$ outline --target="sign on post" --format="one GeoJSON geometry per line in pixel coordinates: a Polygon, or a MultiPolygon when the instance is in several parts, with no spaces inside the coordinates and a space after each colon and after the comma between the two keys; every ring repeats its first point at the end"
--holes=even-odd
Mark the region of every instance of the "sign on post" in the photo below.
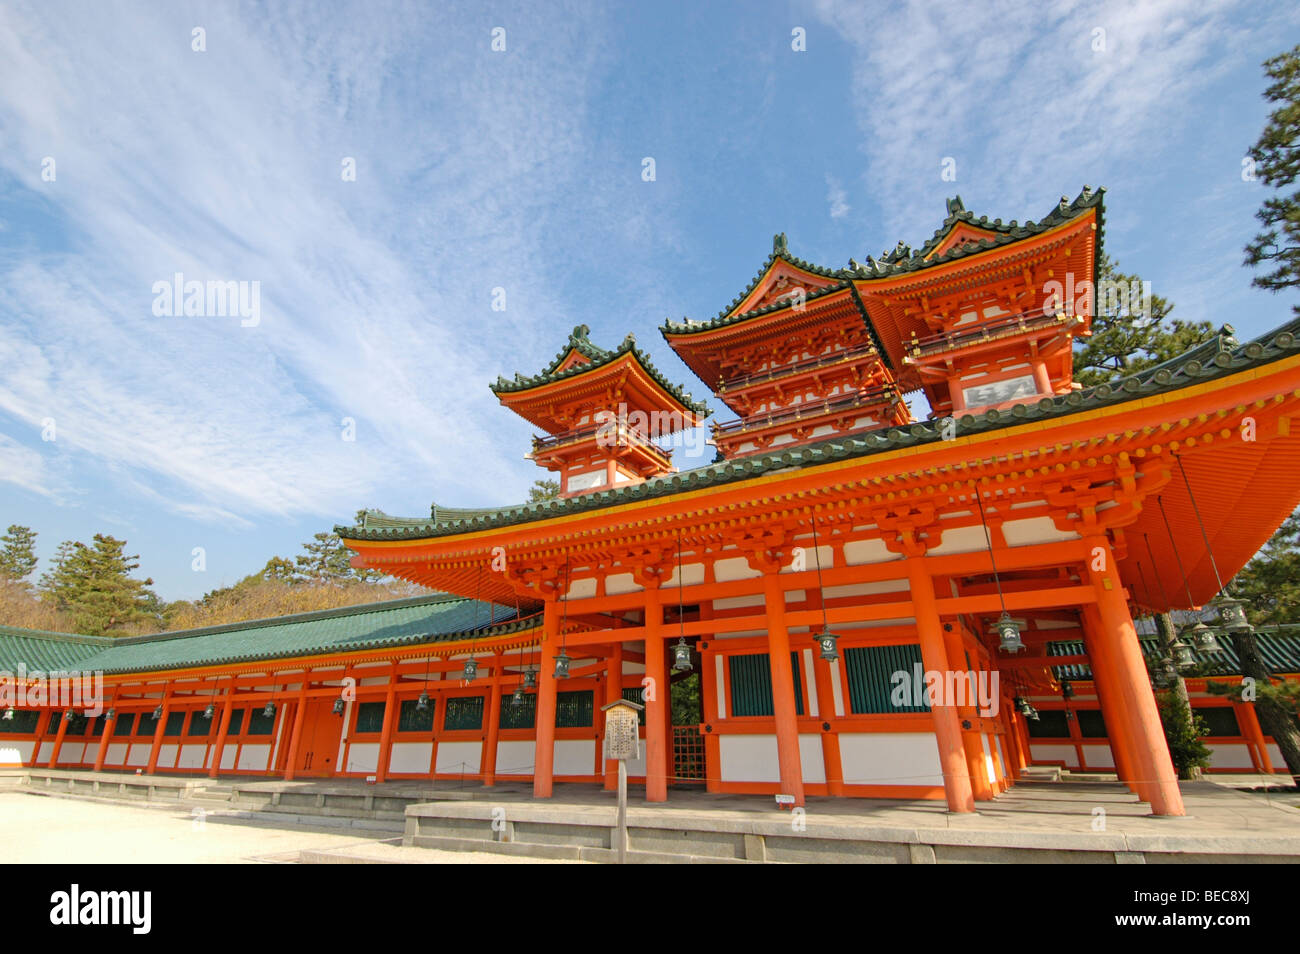
{"type": "Polygon", "coordinates": [[[645,708],[637,703],[626,700],[617,700],[601,707],[605,714],[605,736],[604,753],[606,758],[618,760],[618,806],[616,827],[613,836],[613,846],[617,853],[618,863],[625,863],[627,847],[627,827],[626,818],[627,796],[627,776],[626,759],[640,757],[639,714],[645,708]]]}

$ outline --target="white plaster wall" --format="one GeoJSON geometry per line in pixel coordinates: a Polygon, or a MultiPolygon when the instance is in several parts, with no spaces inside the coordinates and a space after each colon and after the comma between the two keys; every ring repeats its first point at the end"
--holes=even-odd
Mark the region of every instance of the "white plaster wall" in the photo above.
{"type": "Polygon", "coordinates": [[[553,775],[591,775],[595,772],[596,740],[556,740],[554,745],[553,775]]]}
{"type": "Polygon", "coordinates": [[[616,595],[639,591],[643,588],[636,583],[632,573],[622,573],[609,575],[605,581],[605,591],[607,595],[616,595]]]}
{"type": "Polygon", "coordinates": [[[716,582],[726,582],[756,578],[762,576],[760,572],[751,568],[746,557],[737,557],[714,561],[714,574],[716,582]]]}
{"type": "Polygon", "coordinates": [[[1084,744],[1083,751],[1089,768],[1115,768],[1113,757],[1109,744],[1084,744]]]}
{"type": "Polygon", "coordinates": [[[268,743],[261,745],[246,745],[240,750],[238,769],[248,771],[265,771],[271,747],[268,743]]]}
{"type": "Polygon", "coordinates": [[[1028,519],[1005,522],[1002,526],[1003,534],[1009,546],[1015,546],[1074,540],[1079,539],[1079,535],[1071,531],[1062,531],[1057,528],[1051,517],[1044,516],[1028,519]]]}
{"type": "Polygon", "coordinates": [[[1052,744],[1037,744],[1031,742],[1031,762],[1051,762],[1062,761],[1069,767],[1078,768],[1077,753],[1072,745],[1052,744]]]}
{"type": "Polygon", "coordinates": [[[378,763],[379,743],[360,743],[349,746],[345,771],[349,772],[372,773],[376,772],[378,763]]]}
{"type": "Polygon", "coordinates": [[[432,744],[428,742],[420,742],[402,743],[392,743],[388,771],[396,773],[411,773],[428,774],[432,753],[432,744]]]}
{"type": "Polygon", "coordinates": [[[208,748],[206,744],[189,744],[182,746],[180,760],[177,767],[194,769],[201,768],[205,765],[208,748]]]}
{"type": "Polygon", "coordinates": [[[826,600],[888,593],[903,592],[909,591],[909,581],[905,579],[897,579],[830,587],[826,587],[824,591],[826,600]]]}
{"type": "Polygon", "coordinates": [[[169,767],[174,766],[177,754],[177,745],[173,744],[164,744],[159,747],[159,756],[157,764],[160,767],[169,767]]]}
{"type": "Polygon", "coordinates": [[[106,756],[105,764],[119,766],[125,764],[129,743],[110,743],[106,756]]]}
{"type": "Polygon", "coordinates": [[[948,529],[943,532],[940,545],[929,550],[929,554],[940,555],[987,550],[988,544],[984,528],[980,526],[948,529]]]}
{"type": "MultiPolygon", "coordinates": [[[[1242,769],[1253,772],[1253,765],[1251,761],[1248,747],[1243,744],[1209,743],[1211,754],[1210,766],[1217,769],[1228,768],[1242,769]]],[[[1279,764],[1284,766],[1285,762],[1274,762],[1275,769],[1279,764]]]]}
{"type": "Polygon", "coordinates": [[[444,742],[439,744],[437,754],[437,772],[448,774],[477,774],[480,770],[482,742],[476,741],[468,742],[444,742]]]}
{"type": "Polygon", "coordinates": [[[85,742],[70,742],[66,740],[60,750],[58,764],[63,765],[71,765],[80,763],[84,757],[85,742]]]}
{"type": "Polygon", "coordinates": [[[880,538],[847,542],[844,547],[845,563],[849,565],[871,564],[896,560],[900,559],[900,555],[891,553],[880,538]]]}
{"type": "Polygon", "coordinates": [[[53,743],[49,741],[44,741],[41,745],[37,759],[39,764],[43,765],[47,764],[53,750],[53,743]]]}
{"type": "Polygon", "coordinates": [[[535,763],[535,742],[531,740],[498,741],[497,766],[496,775],[532,775],[535,763]]]}
{"type": "Polygon", "coordinates": [[[1284,773],[1286,769],[1286,763],[1278,746],[1274,743],[1267,743],[1266,747],[1270,758],[1271,763],[1275,770],[1280,768],[1284,773]]]}
{"type": "MultiPolygon", "coordinates": [[[[724,735],[719,738],[722,781],[730,782],[780,782],[777,740],[775,734],[741,735],[724,735]]],[[[799,745],[803,780],[807,783],[824,783],[826,779],[820,737],[815,734],[800,734],[799,745]]]]}
{"type": "Polygon", "coordinates": [[[0,766],[20,766],[29,761],[35,746],[35,740],[29,741],[10,741],[0,742],[0,766]]]}
{"type": "Polygon", "coordinates": [[[915,785],[943,785],[943,780],[937,745],[934,735],[927,733],[850,733],[839,735],[844,784],[915,785]]]}
{"type": "Polygon", "coordinates": [[[221,762],[219,770],[230,770],[234,767],[237,749],[237,745],[229,742],[223,749],[221,762]]]}

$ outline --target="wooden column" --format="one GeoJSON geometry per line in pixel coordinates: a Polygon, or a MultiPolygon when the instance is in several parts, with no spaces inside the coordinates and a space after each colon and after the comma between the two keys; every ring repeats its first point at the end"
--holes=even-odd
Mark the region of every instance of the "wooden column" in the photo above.
{"type": "Polygon", "coordinates": [[[66,733],[67,727],[70,721],[67,715],[67,710],[60,710],[60,720],[52,750],[50,759],[46,768],[55,768],[66,733]]]}
{"type": "Polygon", "coordinates": [[[768,627],[769,666],[772,686],[781,794],[793,796],[795,806],[803,806],[805,802],[798,734],[797,711],[789,635],[785,620],[785,597],[784,588],[777,569],[768,569],[764,576],[764,588],[768,627]]]}
{"type": "Polygon", "coordinates": [[[1119,677],[1114,668],[1108,645],[1100,638],[1101,620],[1096,606],[1084,606],[1081,612],[1081,623],[1084,636],[1085,649],[1091,661],[1093,680],[1119,780],[1142,799],[1148,802],[1147,781],[1136,769],[1131,740],[1124,728],[1129,722],[1123,695],[1119,687],[1119,677]]]}
{"type": "MultiPolygon", "coordinates": [[[[101,738],[94,765],[94,772],[102,771],[110,739],[116,723],[116,713],[112,718],[108,718],[106,711],[104,727],[101,734],[101,738]]],[[[110,700],[109,710],[114,709],[116,702],[116,692],[110,700]]]]}
{"type": "Polygon", "coordinates": [[[491,692],[489,696],[488,730],[481,762],[482,783],[486,786],[494,786],[500,725],[500,715],[502,696],[502,682],[503,654],[499,648],[494,653],[491,692]]]}
{"type": "Polygon", "coordinates": [[[534,774],[534,798],[550,798],[553,792],[553,776],[557,686],[554,673],[554,660],[558,653],[559,635],[559,602],[556,594],[547,595],[544,606],[543,629],[540,657],[536,711],[534,774]]]}
{"type": "Polygon", "coordinates": [[[161,746],[170,710],[170,690],[165,690],[161,705],[161,712],[152,742],[150,754],[145,774],[151,775],[155,773],[161,746]]]}
{"type": "Polygon", "coordinates": [[[296,772],[296,764],[298,752],[307,705],[308,675],[305,671],[296,705],[296,710],[288,747],[287,760],[284,777],[287,782],[294,779],[296,772]]]}
{"type": "MultiPolygon", "coordinates": [[[[605,705],[621,700],[622,696],[623,662],[623,642],[615,642],[606,661],[607,665],[605,705]]],[[[618,787],[618,759],[604,759],[604,789],[608,791],[616,791],[618,787]]],[[[604,714],[597,712],[596,719],[602,719],[604,714]]]]}
{"type": "MultiPolygon", "coordinates": [[[[823,725],[831,728],[821,730],[821,742],[823,761],[828,791],[831,796],[842,796],[844,787],[842,764],[838,735],[835,728],[839,717],[835,709],[835,700],[833,684],[836,674],[833,663],[821,658],[819,645],[813,644],[813,671],[818,700],[818,715],[823,725]]],[[[816,590],[816,607],[824,606],[824,593],[816,590]]]]}
{"type": "Polygon", "coordinates": [[[1134,767],[1150,784],[1150,804],[1155,815],[1184,815],[1185,811],[1151,685],[1125,598],[1114,555],[1105,536],[1093,536],[1085,542],[1092,555],[1087,561],[1087,572],[1096,592],[1101,625],[1097,642],[1113,660],[1128,718],[1123,730],[1129,732],[1137,762],[1134,767]]]}
{"type": "MultiPolygon", "coordinates": [[[[975,810],[973,789],[966,758],[958,715],[954,706],[936,705],[931,710],[949,810],[953,812],[971,812],[975,810]]],[[[911,596],[924,667],[927,671],[946,672],[949,668],[933,583],[921,556],[910,556],[906,560],[911,596]]]]}
{"type": "Polygon", "coordinates": [[[398,678],[398,671],[397,664],[393,663],[390,668],[389,683],[385,699],[385,710],[376,771],[376,783],[385,782],[390,762],[393,728],[397,718],[396,689],[398,678]]]}
{"type": "Polygon", "coordinates": [[[1232,706],[1244,736],[1251,741],[1258,753],[1258,767],[1261,772],[1268,774],[1274,773],[1266,738],[1262,730],[1254,705],[1248,703],[1233,701],[1232,706]]]}
{"type": "Polygon", "coordinates": [[[217,778],[232,716],[234,681],[233,676],[230,685],[226,690],[217,740],[212,755],[212,760],[208,772],[210,778],[217,778]]]}
{"type": "Polygon", "coordinates": [[[666,730],[667,720],[665,709],[669,705],[670,687],[666,678],[666,652],[662,633],[663,609],[658,599],[658,580],[646,585],[644,638],[645,642],[645,673],[653,682],[653,699],[647,697],[645,704],[646,732],[646,800],[650,802],[667,801],[667,785],[670,767],[669,738],[666,730]]]}
{"type": "MultiPolygon", "coordinates": [[[[976,800],[992,800],[995,794],[994,779],[988,778],[987,765],[980,732],[975,729],[968,730],[961,728],[961,738],[968,772],[972,782],[972,791],[976,800]]],[[[968,671],[961,632],[950,622],[942,627],[945,656],[952,671],[968,671]]],[[[975,704],[957,708],[959,718],[975,727],[980,725],[977,699],[975,704]]],[[[977,688],[972,685],[971,689],[977,692],[977,688]]]]}

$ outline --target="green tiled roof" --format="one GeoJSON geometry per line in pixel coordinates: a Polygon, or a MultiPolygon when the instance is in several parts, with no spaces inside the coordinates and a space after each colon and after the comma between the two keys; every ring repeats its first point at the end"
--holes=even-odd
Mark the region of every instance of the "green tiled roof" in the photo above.
{"type": "Polygon", "coordinates": [[[690,393],[668,381],[649,359],[636,345],[634,335],[629,334],[617,348],[611,350],[601,349],[588,340],[589,327],[581,324],[573,330],[566,345],[546,368],[537,375],[525,376],[517,373],[511,381],[499,376],[491,388],[495,394],[521,392],[557,381],[580,376],[604,366],[630,352],[646,373],[665,391],[683,406],[704,417],[711,412],[705,403],[695,401],[690,393]],[[575,350],[589,359],[589,363],[577,364],[563,371],[557,370],[567,357],[575,350]]]}
{"type": "MultiPolygon", "coordinates": [[[[1266,627],[1257,631],[1257,644],[1266,666],[1273,674],[1300,673],[1300,633],[1295,632],[1299,627],[1286,627],[1287,631],[1266,627]]],[[[1203,668],[1196,670],[1206,677],[1242,675],[1240,663],[1231,638],[1220,635],[1217,640],[1223,651],[1216,653],[1206,653],[1192,650],[1196,663],[1203,668]]],[[[1090,668],[1086,663],[1051,667],[1057,680],[1090,680],[1092,676],[1090,668]]],[[[1047,650],[1049,656],[1086,655],[1083,640],[1050,642],[1047,650]]],[[[1139,638],[1139,644],[1146,659],[1153,662],[1160,658],[1159,642],[1155,637],[1139,638]]]]}
{"type": "MultiPolygon", "coordinates": [[[[345,538],[361,540],[409,540],[471,533],[491,528],[530,522],[735,482],[778,470],[811,467],[834,461],[866,457],[903,448],[922,447],[953,439],[954,432],[938,420],[880,429],[793,448],[726,461],[624,487],[538,503],[501,507],[464,519],[385,526],[336,526],[335,531],[345,538]]],[[[1244,345],[1238,345],[1227,327],[1208,342],[1163,365],[1119,379],[1063,395],[955,418],[956,437],[993,432],[1023,423],[1064,418],[1074,414],[1150,397],[1265,365],[1300,352],[1300,319],[1296,319],[1244,345]]]]}
{"type": "Polygon", "coordinates": [[[0,669],[13,674],[21,663],[28,671],[38,670],[46,672],[79,668],[82,661],[99,653],[112,642],[111,638],[68,634],[4,626],[0,626],[0,669]]]}
{"type": "Polygon", "coordinates": [[[1085,185],[1079,196],[1072,201],[1063,195],[1057,206],[1037,222],[1027,221],[1020,225],[1015,219],[1005,225],[1000,218],[991,220],[984,216],[977,217],[966,210],[959,195],[947,201],[948,215],[933,236],[920,248],[915,250],[902,241],[878,258],[868,256],[866,265],[851,258],[847,268],[831,270],[789,256],[783,233],[777,236],[773,251],[747,289],[710,321],[666,321],[660,329],[662,335],[697,333],[740,322],[790,304],[785,302],[731,315],[732,310],[752,292],[774,261],[780,259],[821,276],[837,279],[837,284],[807,295],[805,301],[841,289],[854,280],[881,279],[932,267],[1038,235],[1064,224],[1095,208],[1098,220],[1097,251],[1099,256],[1102,248],[1104,187],[1094,191],[1085,185]],[[931,259],[924,258],[960,222],[996,233],[996,237],[963,244],[931,259]]]}
{"type": "Polygon", "coordinates": [[[12,670],[20,661],[30,669],[74,668],[115,673],[151,671],[210,665],[221,665],[353,651],[448,642],[474,636],[489,638],[529,627],[532,621],[515,619],[515,609],[444,594],[440,594],[144,636],[108,638],[76,636],[0,627],[0,663],[12,670]]]}

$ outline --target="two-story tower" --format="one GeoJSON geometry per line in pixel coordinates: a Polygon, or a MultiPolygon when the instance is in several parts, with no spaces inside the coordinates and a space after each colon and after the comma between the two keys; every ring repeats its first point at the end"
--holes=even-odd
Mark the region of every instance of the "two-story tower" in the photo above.
{"type": "Polygon", "coordinates": [[[670,452],[654,441],[698,424],[710,411],[661,375],[629,334],[616,349],[607,350],[590,343],[588,326],[575,327],[567,343],[547,368],[530,378],[516,374],[513,380],[499,378],[492,388],[501,403],[546,432],[546,436],[535,437],[530,457],[539,465],[558,474],[562,498],[634,484],[673,471],[670,452]]]}
{"type": "Polygon", "coordinates": [[[715,319],[705,322],[668,322],[659,329],[670,346],[737,416],[737,420],[713,425],[713,438],[723,459],[805,444],[908,421],[909,413],[896,386],[894,373],[876,338],[852,279],[790,256],[785,234],[775,236],[772,252],[751,284],[715,319]]]}

